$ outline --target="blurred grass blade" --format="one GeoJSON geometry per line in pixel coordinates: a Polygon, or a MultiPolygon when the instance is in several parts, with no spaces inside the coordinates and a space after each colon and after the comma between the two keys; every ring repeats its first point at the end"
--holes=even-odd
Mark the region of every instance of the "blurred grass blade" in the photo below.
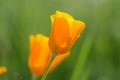
{"type": "Polygon", "coordinates": [[[90,73],[91,69],[90,68],[86,70],[82,73],[80,80],[88,80],[90,73]]]}
{"type": "Polygon", "coordinates": [[[85,64],[90,50],[92,43],[92,38],[88,36],[87,36],[84,43],[83,44],[82,49],[81,47],[80,56],[79,54],[78,59],[72,74],[71,79],[72,80],[79,80],[80,77],[83,70],[85,64]]]}

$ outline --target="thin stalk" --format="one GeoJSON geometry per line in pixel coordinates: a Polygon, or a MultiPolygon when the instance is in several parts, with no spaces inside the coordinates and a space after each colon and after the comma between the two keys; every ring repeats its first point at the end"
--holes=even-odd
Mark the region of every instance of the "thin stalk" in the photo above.
{"type": "Polygon", "coordinates": [[[91,37],[87,36],[84,43],[82,48],[80,52],[80,54],[78,58],[77,62],[74,69],[70,80],[79,80],[79,79],[81,75],[87,60],[90,50],[92,43],[93,42],[91,37]]]}
{"type": "Polygon", "coordinates": [[[46,70],[44,74],[41,79],[41,80],[45,80],[47,76],[51,65],[55,57],[55,54],[53,52],[52,57],[49,64],[48,65],[46,70]]]}

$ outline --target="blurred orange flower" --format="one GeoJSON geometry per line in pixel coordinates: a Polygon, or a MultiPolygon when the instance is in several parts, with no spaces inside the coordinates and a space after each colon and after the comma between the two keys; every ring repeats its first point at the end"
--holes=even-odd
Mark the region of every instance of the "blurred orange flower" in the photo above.
{"type": "Polygon", "coordinates": [[[52,26],[50,38],[49,42],[49,46],[52,51],[57,54],[63,54],[69,51],[72,46],[77,39],[78,38],[85,27],[85,23],[81,21],[77,20],[76,21],[73,17],[66,13],[58,11],[57,10],[55,14],[51,16],[52,26]]]}
{"type": "Polygon", "coordinates": [[[6,67],[0,67],[0,75],[1,75],[7,71],[6,67]]]}
{"type": "MultiPolygon", "coordinates": [[[[36,75],[42,76],[44,73],[49,63],[51,58],[52,58],[52,53],[49,48],[48,43],[48,37],[44,36],[40,34],[38,34],[35,36],[31,35],[30,38],[30,53],[28,61],[29,67],[32,73],[36,75]]],[[[55,57],[54,61],[53,61],[49,71],[50,72],[62,61],[67,57],[69,53],[64,54],[66,55],[59,55],[55,57]]]]}

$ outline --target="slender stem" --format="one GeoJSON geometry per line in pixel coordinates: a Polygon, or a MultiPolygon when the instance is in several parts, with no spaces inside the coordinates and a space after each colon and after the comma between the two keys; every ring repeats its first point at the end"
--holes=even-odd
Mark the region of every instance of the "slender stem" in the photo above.
{"type": "Polygon", "coordinates": [[[51,65],[56,55],[55,55],[53,52],[52,57],[49,64],[48,65],[46,70],[44,74],[41,79],[41,80],[45,80],[49,71],[51,65]]]}

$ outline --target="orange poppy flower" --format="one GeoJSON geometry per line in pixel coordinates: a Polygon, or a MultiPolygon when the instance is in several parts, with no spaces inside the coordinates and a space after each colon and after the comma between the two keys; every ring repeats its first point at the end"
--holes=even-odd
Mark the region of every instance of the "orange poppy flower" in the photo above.
{"type": "Polygon", "coordinates": [[[72,46],[77,39],[79,37],[85,26],[85,23],[81,21],[77,20],[76,21],[73,17],[66,13],[58,11],[57,10],[55,14],[51,16],[52,26],[52,28],[49,42],[49,46],[52,51],[57,54],[63,54],[69,51],[72,46]]]}
{"type": "Polygon", "coordinates": [[[0,67],[0,75],[1,75],[7,71],[6,67],[0,67]]]}
{"type": "MultiPolygon", "coordinates": [[[[38,34],[35,36],[31,35],[30,38],[30,53],[28,61],[29,67],[32,73],[36,75],[42,76],[44,73],[49,63],[51,58],[52,58],[52,53],[50,49],[49,50],[48,41],[48,37],[46,37],[40,34],[38,34]]],[[[63,60],[67,57],[68,53],[67,54],[59,56],[56,56],[54,60],[51,65],[49,72],[50,72],[63,60]]]]}

